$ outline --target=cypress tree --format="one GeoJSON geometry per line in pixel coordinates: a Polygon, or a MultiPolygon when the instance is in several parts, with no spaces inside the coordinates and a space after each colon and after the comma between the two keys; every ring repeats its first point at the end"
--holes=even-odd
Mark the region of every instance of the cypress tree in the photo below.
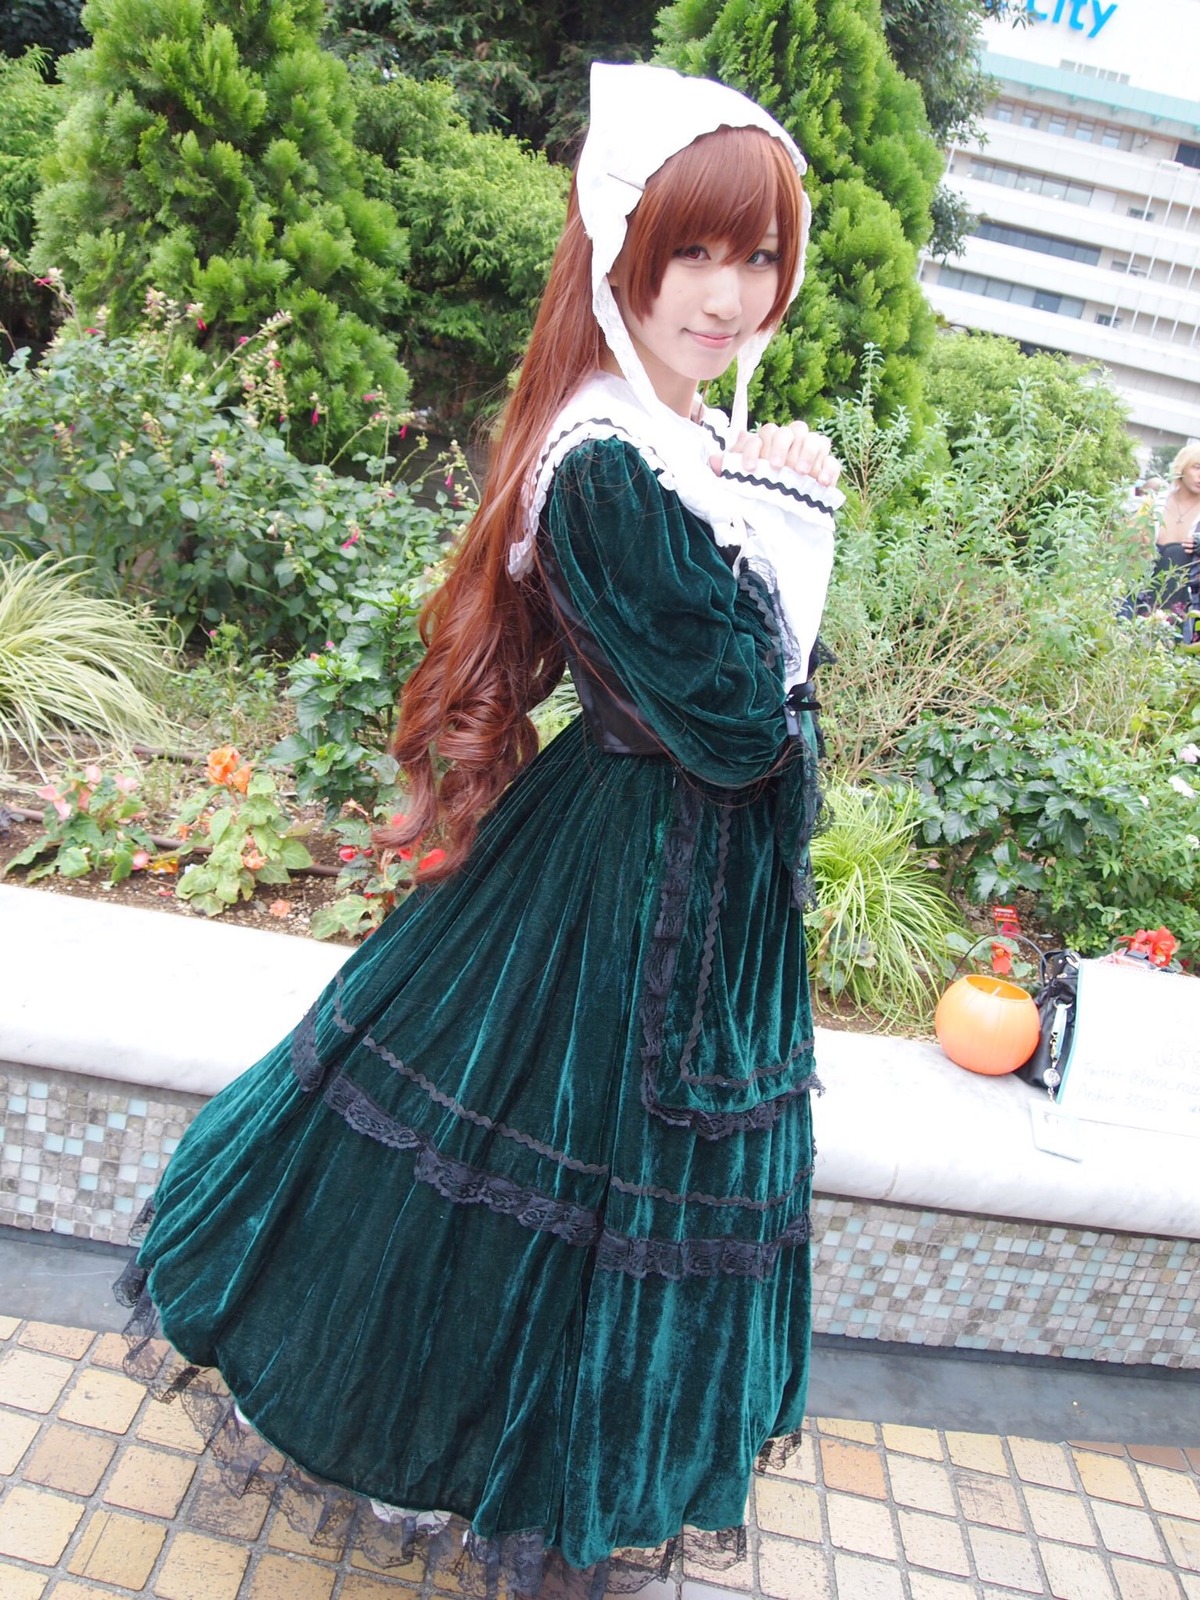
{"type": "Polygon", "coordinates": [[[899,72],[886,50],[879,0],[677,0],[660,14],[660,60],[681,70],[713,77],[747,93],[772,113],[794,137],[810,162],[805,183],[814,211],[806,280],[797,306],[761,368],[759,416],[819,415],[833,399],[857,391],[864,348],[873,343],[883,353],[876,393],[881,410],[921,406],[921,359],[932,337],[933,320],[916,279],[917,252],[930,234],[930,206],[942,171],[943,159],[930,133],[919,89],[899,72]]]}
{"type": "Polygon", "coordinates": [[[111,330],[122,331],[138,321],[148,288],[200,306],[208,344],[226,349],[279,310],[291,316],[279,340],[296,428],[292,442],[302,451],[314,408],[334,438],[347,436],[370,414],[363,394],[382,391],[395,405],[404,401],[408,379],[380,325],[402,308],[405,241],[389,206],[366,197],[352,136],[354,109],[346,67],[317,46],[323,0],[91,0],[82,13],[93,44],[63,64],[70,109],[61,129],[39,206],[38,260],[62,268],[69,288],[85,314],[107,305],[111,330]]]}

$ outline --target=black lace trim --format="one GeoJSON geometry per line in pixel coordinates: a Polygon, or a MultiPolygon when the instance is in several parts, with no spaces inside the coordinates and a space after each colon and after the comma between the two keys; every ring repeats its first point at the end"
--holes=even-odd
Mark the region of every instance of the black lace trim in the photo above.
{"type": "Polygon", "coordinates": [[[829,518],[833,517],[834,513],[831,505],[808,493],[773,480],[766,479],[742,472],[736,472],[723,468],[720,475],[724,479],[770,490],[803,504],[829,518]]]}
{"type": "Polygon", "coordinates": [[[326,1070],[319,1058],[317,1046],[317,1020],[320,1003],[318,999],[307,1011],[294,1031],[291,1045],[290,1062],[293,1073],[301,1089],[306,1092],[312,1092],[318,1088],[326,1070]]]}
{"type": "Polygon", "coordinates": [[[786,1202],[813,1173],[813,1167],[809,1165],[799,1169],[794,1182],[784,1191],[760,1201],[744,1196],[716,1196],[702,1192],[677,1193],[655,1185],[630,1183],[614,1176],[609,1183],[611,1188],[635,1198],[649,1198],[676,1205],[699,1205],[717,1208],[733,1207],[760,1212],[769,1211],[786,1202]]]}
{"type": "Polygon", "coordinates": [[[599,1212],[555,1199],[499,1175],[495,1175],[440,1153],[429,1139],[386,1113],[379,1105],[344,1076],[335,1077],[325,1092],[324,1099],[355,1131],[391,1148],[418,1151],[413,1176],[455,1204],[482,1204],[495,1213],[509,1216],[528,1229],[551,1233],[570,1245],[584,1247],[594,1244],[599,1231],[599,1212]]]}
{"type": "Polygon", "coordinates": [[[345,979],[340,972],[334,977],[333,1013],[336,1024],[347,1035],[354,1037],[392,1069],[415,1085],[433,1102],[463,1120],[513,1142],[569,1170],[588,1176],[607,1177],[610,1169],[605,1165],[583,1162],[529,1135],[471,1109],[436,1087],[430,1079],[406,1064],[391,1051],[377,1042],[370,1033],[360,1033],[345,1017],[340,1003],[345,979]]]}
{"type": "Polygon", "coordinates": [[[596,1265],[599,1270],[620,1271],[639,1279],[652,1275],[672,1280],[694,1277],[735,1276],[764,1280],[771,1274],[782,1251],[804,1244],[811,1238],[811,1218],[806,1210],[775,1240],[757,1241],[702,1239],[671,1240],[631,1237],[605,1229],[597,1246],[596,1265]]]}

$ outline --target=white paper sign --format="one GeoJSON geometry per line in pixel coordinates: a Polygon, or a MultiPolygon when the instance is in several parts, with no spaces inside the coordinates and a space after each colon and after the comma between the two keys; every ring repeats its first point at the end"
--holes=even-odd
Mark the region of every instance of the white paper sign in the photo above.
{"type": "Polygon", "coordinates": [[[1075,1042],[1058,1102],[1064,1110],[1084,1119],[1200,1138],[1200,978],[1086,959],[1080,965],[1075,1042]]]}

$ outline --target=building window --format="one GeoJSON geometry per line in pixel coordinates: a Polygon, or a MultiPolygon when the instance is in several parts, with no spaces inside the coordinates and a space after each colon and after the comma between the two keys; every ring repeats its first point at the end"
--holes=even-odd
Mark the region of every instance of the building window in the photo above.
{"type": "Polygon", "coordinates": [[[1001,101],[994,106],[991,112],[992,119],[1004,123],[1011,123],[1014,119],[1014,105],[1001,101]]]}
{"type": "Polygon", "coordinates": [[[1130,218],[1152,222],[1155,220],[1155,213],[1147,208],[1129,207],[1127,213],[1130,218]]]}
{"type": "Polygon", "coordinates": [[[1144,277],[1148,274],[1146,267],[1136,264],[1132,259],[1114,257],[1110,264],[1111,270],[1133,276],[1144,277]]]}
{"type": "Polygon", "coordinates": [[[1032,308],[1074,318],[1082,318],[1085,302],[1081,299],[1027,286],[989,278],[983,275],[942,266],[937,283],[943,287],[1028,306],[1032,308]]]}
{"type": "Polygon", "coordinates": [[[1181,141],[1177,149],[1176,158],[1181,164],[1193,168],[1200,168],[1200,145],[1181,141]]]}
{"type": "Polygon", "coordinates": [[[1040,124],[1040,114],[1037,110],[1027,107],[1022,110],[1021,119],[1021,127],[1037,129],[1040,124]]]}
{"type": "Polygon", "coordinates": [[[1060,68],[1080,75],[1118,83],[1130,83],[1130,77],[1129,73],[1120,73],[1113,69],[1103,69],[1096,66],[1063,59],[1060,63],[1060,68]]]}
{"type": "Polygon", "coordinates": [[[1096,313],[1095,318],[1095,322],[1099,325],[1107,327],[1117,328],[1122,325],[1122,319],[1119,315],[1108,313],[1096,313]]]}
{"type": "Polygon", "coordinates": [[[1017,189],[1023,192],[1040,194],[1077,204],[1090,205],[1094,192],[1091,186],[1036,172],[1006,166],[987,160],[973,157],[970,167],[970,176],[975,179],[1017,189]]]}
{"type": "Polygon", "coordinates": [[[1121,130],[1112,126],[1106,126],[1101,130],[1100,143],[1104,148],[1121,148],[1121,130]]]}
{"type": "Polygon", "coordinates": [[[1067,131],[1068,123],[1066,116],[1058,114],[1052,114],[1046,127],[1051,134],[1058,135],[1065,135],[1067,131]]]}
{"type": "Polygon", "coordinates": [[[1081,121],[1076,124],[1074,131],[1074,139],[1084,142],[1093,142],[1096,130],[1095,123],[1081,121]]]}
{"type": "Polygon", "coordinates": [[[1019,228],[1004,226],[984,219],[977,227],[974,236],[991,241],[1048,254],[1094,266],[1099,263],[1101,253],[1100,248],[1019,228]]]}

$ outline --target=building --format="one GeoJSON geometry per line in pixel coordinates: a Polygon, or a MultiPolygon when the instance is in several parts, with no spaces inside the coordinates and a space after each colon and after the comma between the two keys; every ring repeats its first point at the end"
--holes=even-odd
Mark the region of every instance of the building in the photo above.
{"type": "Polygon", "coordinates": [[[1200,0],[1026,0],[1028,24],[992,23],[985,28],[984,67],[1001,85],[983,120],[982,140],[950,150],[947,178],[979,219],[963,255],[944,263],[923,259],[920,276],[933,308],[953,325],[1006,335],[1026,346],[1104,362],[1129,405],[1133,431],[1149,446],[1177,445],[1200,432],[1200,0]]]}

